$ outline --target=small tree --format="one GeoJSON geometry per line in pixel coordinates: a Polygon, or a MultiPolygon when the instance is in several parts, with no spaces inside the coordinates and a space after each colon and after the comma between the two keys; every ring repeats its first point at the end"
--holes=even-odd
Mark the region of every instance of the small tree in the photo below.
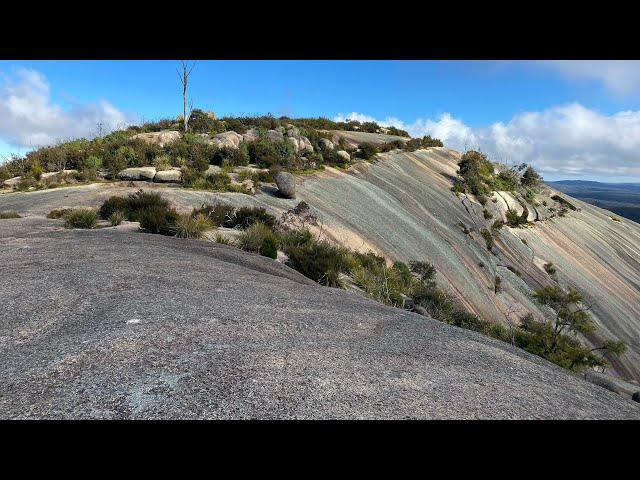
{"type": "Polygon", "coordinates": [[[570,288],[566,290],[558,286],[546,286],[536,291],[534,297],[542,304],[550,307],[556,312],[556,316],[553,326],[552,342],[550,348],[552,353],[556,351],[559,337],[564,333],[569,334],[587,334],[592,333],[596,330],[596,326],[589,316],[588,311],[592,306],[583,307],[579,307],[583,300],[582,295],[575,290],[570,288]]]}
{"type": "Polygon", "coordinates": [[[543,180],[541,176],[529,165],[524,172],[521,178],[520,182],[523,187],[531,189],[535,189],[539,188],[543,180]]]}

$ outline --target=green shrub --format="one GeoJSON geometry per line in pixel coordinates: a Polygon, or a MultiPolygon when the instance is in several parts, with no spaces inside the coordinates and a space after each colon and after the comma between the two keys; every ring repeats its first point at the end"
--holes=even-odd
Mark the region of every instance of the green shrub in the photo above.
{"type": "Polygon", "coordinates": [[[155,234],[169,235],[173,235],[176,222],[178,221],[179,217],[178,213],[174,210],[161,205],[156,204],[137,212],[137,218],[140,223],[141,228],[155,234]]]}
{"type": "Polygon", "coordinates": [[[47,214],[47,218],[52,219],[57,219],[61,218],[73,210],[74,209],[68,208],[64,208],[66,209],[54,209],[47,214]]]}
{"type": "Polygon", "coordinates": [[[119,212],[125,212],[128,208],[128,203],[126,198],[117,196],[112,196],[107,199],[98,210],[99,216],[103,219],[109,219],[114,213],[119,212]]]}
{"type": "Polygon", "coordinates": [[[278,240],[275,235],[269,235],[264,237],[260,249],[260,255],[274,259],[277,259],[278,240]]]}
{"type": "Polygon", "coordinates": [[[444,146],[441,140],[432,137],[428,135],[423,137],[421,142],[423,148],[434,147],[442,147],[444,146]]]}
{"type": "Polygon", "coordinates": [[[368,161],[372,160],[379,151],[378,147],[372,143],[365,142],[365,143],[360,144],[359,149],[354,155],[358,157],[368,161]]]}
{"type": "Polygon", "coordinates": [[[274,241],[277,247],[278,240],[274,232],[267,226],[261,223],[255,223],[242,232],[237,241],[237,245],[240,249],[253,252],[260,253],[263,245],[265,243],[265,239],[270,238],[267,243],[274,241]]]}
{"type": "Polygon", "coordinates": [[[309,247],[317,240],[308,229],[304,228],[303,229],[289,230],[281,233],[280,238],[281,247],[285,253],[288,249],[296,247],[309,247]]]}
{"type": "Polygon", "coordinates": [[[387,267],[386,262],[370,262],[366,264],[361,263],[352,268],[350,273],[355,284],[362,288],[367,295],[377,301],[382,303],[404,309],[407,296],[413,295],[414,279],[408,267],[403,263],[397,262],[391,267],[387,267]]]}
{"type": "Polygon", "coordinates": [[[78,209],[74,209],[64,215],[65,223],[65,228],[91,229],[96,227],[98,216],[93,210],[85,208],[80,208],[78,209]]]}
{"type": "Polygon", "coordinates": [[[139,217],[141,212],[152,209],[160,210],[169,210],[169,202],[158,193],[154,192],[147,192],[141,190],[130,194],[126,198],[126,205],[125,214],[128,220],[133,221],[139,221],[139,217]]]}
{"type": "Polygon", "coordinates": [[[286,248],[285,252],[289,257],[287,264],[307,277],[321,284],[340,288],[343,284],[340,274],[349,272],[352,266],[354,266],[354,261],[348,249],[340,246],[335,246],[325,241],[319,241],[304,245],[294,246],[286,248]]]}
{"type": "Polygon", "coordinates": [[[193,238],[197,239],[202,238],[205,232],[213,228],[213,224],[207,215],[203,214],[198,214],[196,215],[179,215],[175,223],[175,235],[180,238],[193,238]]]}
{"type": "Polygon", "coordinates": [[[231,185],[231,178],[228,173],[223,172],[219,172],[208,176],[206,179],[206,183],[209,189],[220,191],[227,191],[229,186],[231,185]]]}
{"type": "Polygon", "coordinates": [[[227,245],[231,245],[232,243],[229,238],[220,233],[216,233],[215,237],[214,239],[216,243],[221,244],[227,245]]]}
{"type": "Polygon", "coordinates": [[[494,245],[494,240],[492,235],[490,231],[486,229],[482,229],[480,233],[483,237],[485,241],[487,250],[491,251],[494,245]]]}
{"type": "Polygon", "coordinates": [[[170,169],[172,165],[171,164],[171,160],[169,156],[165,154],[161,155],[160,155],[153,160],[153,164],[156,169],[156,171],[165,171],[170,169]]]}
{"type": "Polygon", "coordinates": [[[236,227],[245,228],[257,223],[261,223],[265,225],[270,229],[274,229],[277,221],[276,217],[270,214],[262,207],[240,207],[235,211],[233,215],[228,218],[224,225],[226,227],[232,228],[236,227]]]}
{"type": "Polygon", "coordinates": [[[490,212],[485,208],[484,210],[483,208],[483,214],[484,218],[488,220],[493,218],[493,214],[490,212]]]}
{"type": "Polygon", "coordinates": [[[203,204],[199,209],[194,209],[192,215],[194,216],[202,214],[207,216],[215,227],[224,226],[234,218],[235,209],[232,205],[223,203],[217,203],[213,205],[207,205],[203,204]]]}
{"type": "Polygon", "coordinates": [[[248,149],[246,143],[241,143],[239,148],[227,147],[222,147],[216,150],[211,159],[211,163],[215,165],[223,165],[225,162],[232,166],[245,166],[249,164],[250,159],[248,149]]]}
{"type": "Polygon", "coordinates": [[[556,269],[553,263],[549,262],[549,263],[544,264],[544,268],[546,272],[550,275],[554,275],[556,273],[556,269]]]}
{"type": "Polygon", "coordinates": [[[21,217],[17,212],[13,211],[4,211],[0,212],[0,219],[8,219],[21,218],[21,217]]]}
{"type": "Polygon", "coordinates": [[[527,223],[528,212],[525,209],[520,216],[515,210],[508,210],[505,215],[506,215],[506,223],[511,227],[516,228],[527,223]]]}
{"type": "Polygon", "coordinates": [[[117,226],[121,224],[125,217],[123,211],[117,210],[112,213],[108,218],[109,224],[112,226],[117,226]]]}

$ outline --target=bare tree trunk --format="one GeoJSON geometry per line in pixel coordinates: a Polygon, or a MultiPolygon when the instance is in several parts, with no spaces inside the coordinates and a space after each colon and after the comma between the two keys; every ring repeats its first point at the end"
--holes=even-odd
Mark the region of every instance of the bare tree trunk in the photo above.
{"type": "Polygon", "coordinates": [[[179,77],[182,84],[183,90],[183,129],[186,134],[188,127],[188,123],[191,113],[191,106],[187,109],[187,94],[189,77],[195,66],[195,61],[190,66],[188,61],[182,60],[182,73],[178,72],[179,77]]]}

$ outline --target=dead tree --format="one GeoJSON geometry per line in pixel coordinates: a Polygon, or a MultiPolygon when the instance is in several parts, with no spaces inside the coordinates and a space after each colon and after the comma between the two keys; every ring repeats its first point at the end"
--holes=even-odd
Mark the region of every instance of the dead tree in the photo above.
{"type": "Polygon", "coordinates": [[[192,103],[190,102],[187,108],[187,94],[188,84],[189,78],[195,66],[195,62],[189,63],[189,61],[182,60],[182,74],[178,69],[177,72],[179,77],[183,88],[183,120],[184,132],[187,132],[189,118],[190,118],[192,110],[192,103]]]}

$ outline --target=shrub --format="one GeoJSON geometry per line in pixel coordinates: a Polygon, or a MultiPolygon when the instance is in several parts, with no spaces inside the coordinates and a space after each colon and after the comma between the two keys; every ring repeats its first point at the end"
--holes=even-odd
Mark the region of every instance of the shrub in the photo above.
{"type": "Polygon", "coordinates": [[[13,211],[2,211],[4,212],[0,212],[0,219],[8,219],[21,218],[21,217],[17,212],[13,211]]]}
{"type": "Polygon", "coordinates": [[[121,224],[125,217],[123,211],[117,210],[112,213],[108,218],[109,224],[112,226],[117,226],[121,224]]]}
{"type": "Polygon", "coordinates": [[[214,239],[216,243],[221,244],[227,245],[231,245],[232,243],[229,238],[218,232],[216,234],[214,239]]]}
{"type": "Polygon", "coordinates": [[[207,187],[213,190],[220,191],[227,191],[229,186],[231,185],[231,178],[228,173],[223,172],[219,172],[211,175],[206,178],[206,183],[207,187]]]}
{"type": "Polygon", "coordinates": [[[410,270],[404,263],[396,262],[392,267],[388,268],[383,258],[383,262],[370,262],[366,265],[361,263],[351,269],[351,275],[356,285],[362,288],[368,296],[381,303],[401,308],[405,307],[406,298],[413,293],[414,280],[410,270]]]}
{"type": "Polygon", "coordinates": [[[379,151],[377,146],[374,144],[365,142],[365,143],[360,144],[359,150],[354,154],[358,157],[368,161],[372,160],[379,151]]]}
{"type": "Polygon", "coordinates": [[[162,198],[160,194],[155,192],[147,192],[140,190],[125,197],[126,203],[125,214],[128,220],[133,221],[140,221],[139,217],[141,213],[147,210],[155,209],[157,211],[162,210],[169,211],[169,203],[167,199],[162,198]]]}
{"type": "Polygon", "coordinates": [[[91,229],[95,227],[97,222],[98,216],[93,210],[85,208],[78,208],[80,209],[75,209],[68,212],[64,215],[65,223],[65,227],[68,228],[91,229]]]}
{"type": "Polygon", "coordinates": [[[259,223],[266,225],[269,229],[274,229],[276,225],[276,217],[266,212],[265,208],[261,207],[240,207],[235,212],[224,224],[225,227],[233,228],[237,226],[244,229],[254,224],[259,223]]]}
{"type": "Polygon", "coordinates": [[[483,237],[485,241],[487,250],[491,251],[494,245],[494,240],[492,235],[490,231],[486,229],[482,229],[480,233],[483,237]]]}
{"type": "Polygon", "coordinates": [[[303,229],[289,230],[280,234],[280,243],[284,252],[288,251],[288,249],[298,247],[310,247],[316,240],[312,233],[308,229],[304,228],[303,229]]]}
{"type": "Polygon", "coordinates": [[[124,213],[128,208],[128,203],[126,198],[116,196],[112,196],[105,201],[102,205],[98,211],[99,215],[102,219],[108,219],[115,213],[119,211],[124,213]]]}
{"type": "Polygon", "coordinates": [[[207,215],[203,214],[199,214],[195,215],[179,215],[174,226],[175,235],[180,238],[193,238],[197,239],[201,238],[207,230],[211,230],[213,228],[213,224],[207,215]]]}
{"type": "Polygon", "coordinates": [[[541,185],[543,178],[529,165],[523,174],[520,180],[521,185],[526,188],[531,189],[537,189],[541,185]]]}
{"type": "Polygon", "coordinates": [[[162,205],[157,204],[146,208],[137,212],[137,218],[140,223],[140,227],[154,234],[173,235],[175,225],[179,218],[178,213],[174,210],[162,205]]]}
{"type": "Polygon", "coordinates": [[[349,272],[354,263],[353,259],[349,252],[346,248],[339,246],[335,246],[325,241],[314,242],[310,243],[311,244],[289,247],[285,251],[289,258],[287,264],[304,275],[321,284],[334,287],[341,287],[343,284],[340,278],[340,274],[349,272]]]}
{"type": "Polygon", "coordinates": [[[244,166],[248,165],[250,159],[247,146],[245,143],[241,143],[239,148],[227,147],[222,147],[216,150],[211,159],[211,163],[215,165],[222,165],[226,163],[232,166],[244,166]]]}
{"type": "Polygon", "coordinates": [[[64,208],[66,209],[54,209],[47,214],[47,218],[53,219],[57,219],[61,218],[73,210],[69,208],[64,208]]]}
{"type": "Polygon", "coordinates": [[[217,203],[213,205],[207,205],[203,204],[199,209],[194,209],[191,216],[194,216],[202,214],[207,216],[215,227],[223,226],[233,218],[236,208],[229,204],[221,203],[217,203]]]}
{"type": "Polygon", "coordinates": [[[544,266],[545,271],[550,275],[554,275],[556,273],[556,269],[553,263],[549,262],[550,263],[546,263],[544,266]]]}
{"type": "Polygon", "coordinates": [[[153,164],[156,169],[156,171],[162,171],[169,170],[171,167],[171,160],[169,156],[165,154],[157,156],[153,161],[153,164]]]}
{"type": "Polygon", "coordinates": [[[269,258],[276,259],[277,257],[278,240],[275,235],[266,235],[263,239],[260,249],[260,254],[269,258]]]}
{"type": "Polygon", "coordinates": [[[490,212],[485,208],[484,210],[483,208],[483,214],[484,218],[488,220],[493,218],[493,214],[490,212]]]}
{"type": "Polygon", "coordinates": [[[506,213],[506,223],[511,227],[516,228],[527,223],[527,219],[528,211],[524,209],[522,215],[520,215],[514,210],[508,210],[506,213]]]}
{"type": "Polygon", "coordinates": [[[434,147],[442,147],[444,146],[441,140],[432,137],[428,135],[423,137],[421,142],[423,148],[434,147]]]}
{"type": "Polygon", "coordinates": [[[276,245],[279,243],[274,232],[267,226],[261,223],[255,223],[242,232],[237,241],[237,245],[240,249],[253,252],[260,253],[266,238],[272,238],[266,242],[268,243],[274,241],[276,245]]]}

